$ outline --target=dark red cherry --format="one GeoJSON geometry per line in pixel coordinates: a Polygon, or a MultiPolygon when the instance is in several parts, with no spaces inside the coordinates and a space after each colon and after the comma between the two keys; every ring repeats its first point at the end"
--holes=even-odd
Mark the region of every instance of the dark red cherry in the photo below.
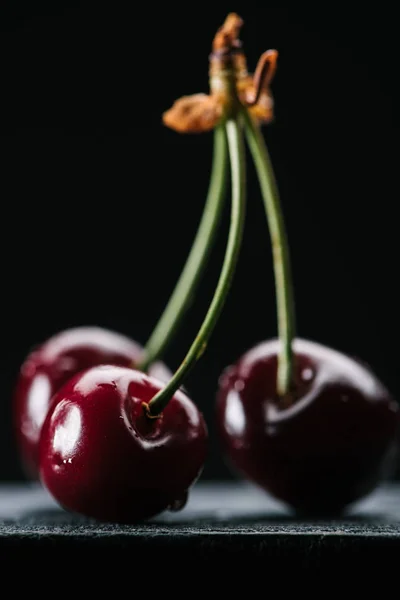
{"type": "Polygon", "coordinates": [[[235,471],[257,484],[296,511],[304,513],[339,513],[350,504],[372,491],[382,478],[395,448],[399,417],[398,406],[384,386],[369,369],[358,362],[336,351],[309,341],[296,339],[293,346],[295,354],[295,392],[291,403],[284,405],[276,396],[278,342],[274,340],[262,343],[248,352],[233,366],[226,370],[220,380],[217,401],[217,427],[226,458],[235,471]]]}
{"type": "MultiPolygon", "coordinates": [[[[13,401],[14,425],[17,443],[25,471],[31,478],[36,478],[38,470],[38,444],[41,427],[47,412],[50,400],[56,391],[75,374],[90,367],[102,364],[113,364],[121,366],[128,366],[140,360],[142,352],[142,347],[127,337],[115,332],[97,327],[79,327],[60,332],[32,351],[21,366],[13,401]]],[[[166,382],[171,376],[171,372],[161,363],[156,363],[149,369],[150,374],[166,382]]]]}
{"type": "Polygon", "coordinates": [[[159,380],[132,369],[112,366],[98,366],[75,376],[60,389],[53,400],[42,428],[40,444],[40,480],[59,504],[68,510],[103,521],[133,523],[153,516],[169,508],[175,511],[184,505],[189,490],[201,473],[206,454],[207,432],[203,417],[193,402],[181,391],[176,392],[159,418],[147,418],[142,404],[150,401],[163,385],[159,380]]]}

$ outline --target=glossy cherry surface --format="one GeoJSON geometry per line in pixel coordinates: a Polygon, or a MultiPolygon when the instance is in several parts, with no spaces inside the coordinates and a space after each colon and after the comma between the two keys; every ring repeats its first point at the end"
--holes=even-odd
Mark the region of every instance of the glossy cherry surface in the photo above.
{"type": "Polygon", "coordinates": [[[352,359],[334,350],[306,340],[296,339],[294,343],[295,363],[296,399],[286,407],[279,404],[276,398],[277,356],[278,342],[273,340],[262,343],[243,355],[237,363],[225,371],[220,380],[217,401],[217,428],[227,460],[236,472],[251,480],[296,511],[306,513],[338,513],[350,504],[372,491],[383,475],[395,448],[399,417],[398,406],[384,386],[369,369],[352,359]]]}
{"type": "MultiPolygon", "coordinates": [[[[40,432],[51,398],[58,389],[75,374],[90,367],[102,364],[114,364],[120,366],[128,366],[140,360],[143,348],[131,339],[116,332],[97,327],[77,327],[58,333],[36,348],[29,354],[22,365],[16,384],[13,406],[14,426],[21,459],[27,475],[36,479],[38,471],[38,445],[40,432]]],[[[154,376],[166,381],[172,375],[162,363],[155,363],[148,371],[154,376]]]]}
{"type": "Polygon", "coordinates": [[[150,401],[163,385],[160,381],[132,369],[110,366],[99,366],[77,375],[58,391],[50,407],[42,429],[40,445],[40,477],[46,488],[65,509],[103,521],[133,523],[150,517],[170,508],[175,510],[185,504],[188,490],[201,474],[206,454],[207,432],[203,417],[193,402],[181,391],[176,392],[158,419],[146,417],[142,403],[150,401]]]}

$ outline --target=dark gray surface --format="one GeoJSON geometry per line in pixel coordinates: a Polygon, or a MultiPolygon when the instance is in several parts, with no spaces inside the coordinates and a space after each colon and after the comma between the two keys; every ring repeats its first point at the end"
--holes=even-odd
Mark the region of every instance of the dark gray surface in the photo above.
{"type": "Polygon", "coordinates": [[[44,535],[67,535],[72,534],[105,536],[118,534],[127,536],[144,534],[150,532],[183,534],[189,531],[206,534],[222,532],[238,535],[254,532],[266,536],[271,533],[333,535],[400,536],[400,485],[390,484],[382,487],[363,501],[356,504],[341,519],[325,520],[298,520],[282,505],[257,488],[246,484],[201,482],[194,487],[186,507],[178,512],[166,512],[143,524],[126,526],[97,522],[63,511],[44,489],[36,484],[0,486],[0,536],[37,534],[44,535]]]}
{"type": "Polygon", "coordinates": [[[214,565],[222,556],[241,561],[261,559],[272,569],[278,569],[288,562],[301,568],[303,573],[312,568],[350,568],[353,573],[359,560],[362,571],[379,565],[400,564],[400,484],[387,484],[363,501],[356,505],[340,519],[324,520],[302,520],[294,518],[283,506],[252,486],[230,483],[215,484],[200,482],[193,490],[187,506],[179,513],[165,513],[148,522],[133,526],[125,526],[96,522],[63,511],[41,487],[29,485],[0,486],[0,556],[18,560],[25,556],[30,558],[62,556],[64,551],[75,557],[83,550],[95,556],[98,549],[101,558],[121,556],[144,564],[172,559],[214,565]]]}

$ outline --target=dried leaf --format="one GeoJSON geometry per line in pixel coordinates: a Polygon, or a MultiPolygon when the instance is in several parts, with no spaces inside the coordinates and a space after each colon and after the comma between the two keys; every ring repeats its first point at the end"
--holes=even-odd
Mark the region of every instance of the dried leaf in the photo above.
{"type": "Polygon", "coordinates": [[[261,123],[268,124],[273,120],[274,116],[274,103],[273,98],[271,94],[268,89],[264,89],[261,93],[258,100],[257,104],[250,107],[248,109],[252,116],[257,119],[261,123]]]}
{"type": "Polygon", "coordinates": [[[189,96],[185,96],[175,101],[171,108],[163,114],[163,121],[165,125],[181,133],[199,133],[211,130],[218,124],[223,114],[223,103],[222,98],[216,95],[207,95],[202,93],[189,96]]]}
{"type": "Polygon", "coordinates": [[[228,51],[240,45],[239,39],[239,34],[240,30],[243,25],[243,20],[235,13],[230,13],[223,24],[218,30],[213,41],[213,51],[228,51]]]}

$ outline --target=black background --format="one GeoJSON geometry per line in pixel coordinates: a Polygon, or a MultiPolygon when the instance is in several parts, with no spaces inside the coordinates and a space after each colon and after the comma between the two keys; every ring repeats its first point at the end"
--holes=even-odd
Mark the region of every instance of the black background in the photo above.
{"type": "MultiPolygon", "coordinates": [[[[179,275],[201,214],[209,176],[212,135],[182,136],[162,126],[161,115],[178,96],[208,90],[208,56],[213,35],[229,11],[237,11],[246,20],[242,35],[251,71],[262,51],[275,46],[280,52],[279,67],[273,85],[277,119],[265,132],[280,188],[292,253],[299,334],[365,359],[400,399],[399,357],[398,226],[398,73],[399,47],[394,9],[384,2],[360,9],[349,3],[299,3],[296,9],[285,3],[259,3],[252,10],[248,3],[187,5],[182,10],[163,3],[124,4],[59,3],[3,3],[0,12],[0,59],[1,327],[0,480],[20,479],[22,475],[11,432],[11,395],[19,365],[33,345],[65,327],[94,323],[120,331],[145,343],[179,275]]],[[[268,233],[254,172],[249,164],[248,176],[249,202],[243,250],[232,290],[207,352],[187,382],[191,395],[207,416],[212,441],[205,477],[225,477],[230,475],[219,454],[213,428],[213,407],[217,378],[223,368],[253,344],[276,333],[275,302],[268,233]]],[[[178,366],[199,327],[217,279],[225,246],[226,221],[190,317],[165,356],[172,368],[178,366]]]]}

